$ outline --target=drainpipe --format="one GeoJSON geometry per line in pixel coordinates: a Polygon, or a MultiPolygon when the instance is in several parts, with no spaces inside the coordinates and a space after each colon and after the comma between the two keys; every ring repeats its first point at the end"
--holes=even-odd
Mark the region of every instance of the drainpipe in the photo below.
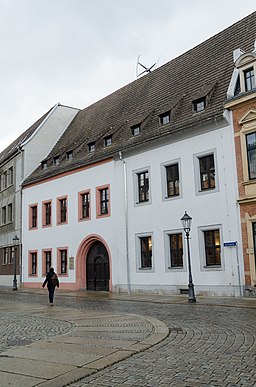
{"type": "Polygon", "coordinates": [[[119,157],[120,159],[123,163],[123,167],[124,187],[124,192],[125,212],[125,238],[126,254],[127,274],[127,280],[128,294],[130,294],[131,293],[130,276],[129,254],[128,235],[128,208],[127,189],[127,172],[126,163],[123,157],[121,150],[119,153],[119,157]]]}

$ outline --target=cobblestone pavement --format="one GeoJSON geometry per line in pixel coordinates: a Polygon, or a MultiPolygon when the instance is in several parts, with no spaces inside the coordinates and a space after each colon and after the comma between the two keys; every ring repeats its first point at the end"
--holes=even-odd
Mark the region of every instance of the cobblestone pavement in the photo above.
{"type": "MultiPolygon", "coordinates": [[[[165,340],[145,350],[85,378],[68,386],[77,387],[93,386],[98,387],[173,387],[212,387],[216,386],[227,387],[244,387],[256,386],[256,300],[251,302],[250,307],[243,307],[243,300],[236,306],[234,302],[219,305],[213,302],[192,304],[176,301],[172,303],[162,303],[131,300],[114,300],[98,298],[67,297],[63,295],[56,298],[59,303],[79,309],[94,310],[100,310],[104,313],[135,313],[159,319],[167,325],[170,333],[165,340]]],[[[41,302],[40,295],[35,296],[15,295],[17,301],[21,296],[31,302],[41,302]]]]}

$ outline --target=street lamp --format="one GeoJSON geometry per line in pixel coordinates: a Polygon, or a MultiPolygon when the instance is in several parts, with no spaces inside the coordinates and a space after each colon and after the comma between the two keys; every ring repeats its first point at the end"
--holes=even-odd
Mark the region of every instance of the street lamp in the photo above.
{"type": "Polygon", "coordinates": [[[17,247],[19,244],[19,239],[17,235],[15,235],[13,239],[14,251],[14,271],[13,286],[13,290],[17,291],[17,276],[16,278],[17,270],[17,247]]]}
{"type": "Polygon", "coordinates": [[[191,303],[195,303],[196,301],[196,299],[194,291],[194,287],[192,277],[191,267],[190,254],[189,237],[191,226],[192,218],[188,215],[186,211],[185,212],[185,213],[181,220],[184,231],[186,235],[187,243],[188,260],[189,278],[189,282],[188,286],[189,294],[188,302],[191,303]]]}

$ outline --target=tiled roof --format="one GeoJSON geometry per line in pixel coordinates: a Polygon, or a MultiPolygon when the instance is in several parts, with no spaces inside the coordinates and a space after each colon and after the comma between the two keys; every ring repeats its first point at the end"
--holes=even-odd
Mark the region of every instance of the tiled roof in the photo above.
{"type": "Polygon", "coordinates": [[[19,149],[20,145],[32,135],[37,129],[52,110],[55,107],[53,107],[47,112],[25,131],[14,141],[5,149],[0,153],[0,164],[4,163],[6,161],[16,153],[19,149]]]}
{"type": "Polygon", "coordinates": [[[39,166],[24,184],[27,184],[71,170],[118,154],[118,152],[132,148],[149,141],[155,141],[161,137],[168,136],[179,130],[189,130],[192,126],[223,117],[223,107],[234,66],[233,59],[233,50],[239,48],[245,51],[252,51],[256,35],[256,11],[250,15],[190,50],[146,75],[125,86],[90,106],[80,111],[47,157],[48,167],[44,171],[39,166]],[[205,96],[207,97],[207,106],[203,112],[195,113],[192,108],[192,101],[205,96]],[[170,123],[162,126],[159,122],[159,115],[170,110],[170,123]],[[131,126],[141,123],[142,133],[137,136],[132,136],[131,126]],[[105,148],[103,138],[108,135],[112,135],[112,145],[105,148]],[[96,141],[96,152],[88,153],[88,143],[96,141]],[[65,161],[65,152],[73,150],[73,160],[65,161]],[[60,155],[60,164],[53,166],[52,159],[60,155]]]}

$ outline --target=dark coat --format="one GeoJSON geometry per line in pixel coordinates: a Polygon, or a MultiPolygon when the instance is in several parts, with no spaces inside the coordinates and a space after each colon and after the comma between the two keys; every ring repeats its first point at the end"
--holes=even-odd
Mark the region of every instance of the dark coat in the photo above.
{"type": "Polygon", "coordinates": [[[59,283],[56,273],[53,271],[51,271],[46,274],[46,278],[43,284],[43,288],[47,283],[47,287],[48,289],[52,288],[55,288],[56,286],[59,287],[59,283]],[[54,277],[54,282],[52,279],[53,275],[54,277]]]}

